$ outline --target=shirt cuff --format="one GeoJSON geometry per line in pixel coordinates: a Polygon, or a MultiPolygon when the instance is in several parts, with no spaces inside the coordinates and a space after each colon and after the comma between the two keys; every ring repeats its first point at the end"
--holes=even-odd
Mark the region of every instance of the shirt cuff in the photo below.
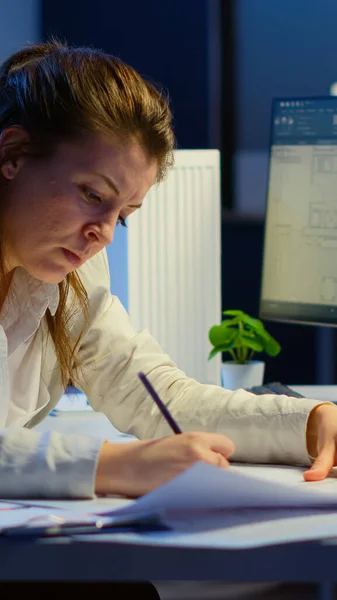
{"type": "Polygon", "coordinates": [[[2,432],[0,439],[0,496],[13,498],[20,497],[73,498],[92,498],[95,494],[95,479],[100,450],[105,440],[89,436],[76,434],[70,435],[65,435],[58,432],[46,432],[42,433],[23,429],[10,429],[2,432]]]}

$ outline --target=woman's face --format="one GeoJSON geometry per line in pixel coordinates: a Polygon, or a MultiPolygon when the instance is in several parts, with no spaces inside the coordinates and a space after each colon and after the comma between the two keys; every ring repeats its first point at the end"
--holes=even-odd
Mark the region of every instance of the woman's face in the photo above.
{"type": "Polygon", "coordinates": [[[136,144],[122,147],[113,144],[100,134],[87,136],[84,142],[60,144],[52,157],[41,160],[28,156],[19,159],[15,164],[4,163],[0,170],[8,184],[5,188],[5,207],[4,220],[6,236],[5,257],[10,271],[20,265],[36,278],[47,283],[57,283],[63,280],[67,274],[80,266],[112,241],[116,225],[140,207],[144,197],[155,182],[157,173],[157,163],[149,160],[142,149],[136,144]]]}

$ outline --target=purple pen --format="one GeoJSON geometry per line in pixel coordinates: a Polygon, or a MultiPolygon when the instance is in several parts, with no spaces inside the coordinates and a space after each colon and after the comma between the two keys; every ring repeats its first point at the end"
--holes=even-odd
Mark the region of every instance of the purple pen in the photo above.
{"type": "Polygon", "coordinates": [[[139,371],[138,376],[151,396],[161,412],[164,417],[172,429],[175,434],[183,433],[182,431],[172,416],[167,408],[159,397],[157,393],[154,389],[152,385],[144,373],[140,372],[139,371]]]}

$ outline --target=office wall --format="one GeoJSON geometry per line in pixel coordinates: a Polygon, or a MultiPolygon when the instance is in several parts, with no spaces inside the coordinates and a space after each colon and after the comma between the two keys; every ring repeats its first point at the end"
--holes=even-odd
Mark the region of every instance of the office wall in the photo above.
{"type": "Polygon", "coordinates": [[[7,56],[16,50],[22,45],[39,40],[40,34],[40,0],[0,0],[1,15],[0,20],[0,62],[4,60],[7,56]]]}
{"type": "Polygon", "coordinates": [[[141,74],[160,84],[169,94],[174,112],[175,129],[179,146],[186,149],[204,149],[214,147],[214,140],[210,138],[210,134],[219,135],[219,129],[214,122],[215,115],[219,113],[220,107],[214,96],[220,92],[216,88],[216,70],[221,68],[218,62],[217,42],[219,34],[220,24],[217,14],[218,0],[172,0],[168,3],[157,0],[127,0],[123,2],[104,0],[59,0],[55,2],[42,0],[42,32],[44,37],[53,34],[76,44],[89,44],[115,54],[138,70],[141,74]]]}
{"type": "Polygon", "coordinates": [[[235,194],[234,203],[237,212],[263,217],[264,212],[267,175],[267,156],[271,103],[272,97],[292,95],[324,95],[329,94],[331,83],[337,80],[337,37],[336,33],[337,13],[337,1],[330,0],[234,0],[235,103],[236,114],[235,135],[236,152],[234,161],[235,179],[235,194]]]}

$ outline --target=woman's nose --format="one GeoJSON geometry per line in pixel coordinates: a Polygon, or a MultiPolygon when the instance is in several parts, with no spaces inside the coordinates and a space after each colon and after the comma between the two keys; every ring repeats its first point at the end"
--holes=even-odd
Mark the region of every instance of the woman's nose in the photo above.
{"type": "Polygon", "coordinates": [[[108,220],[110,221],[98,224],[96,223],[90,224],[85,226],[83,233],[91,243],[97,243],[104,247],[108,245],[112,242],[117,222],[118,216],[116,218],[108,220]]]}

